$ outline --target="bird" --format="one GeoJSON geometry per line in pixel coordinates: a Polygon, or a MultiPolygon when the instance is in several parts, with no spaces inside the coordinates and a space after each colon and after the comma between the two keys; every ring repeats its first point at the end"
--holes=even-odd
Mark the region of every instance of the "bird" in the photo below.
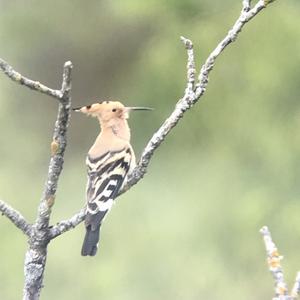
{"type": "Polygon", "coordinates": [[[110,210],[118,193],[124,184],[129,173],[133,170],[136,165],[136,161],[134,152],[130,142],[130,129],[127,120],[131,111],[140,110],[152,110],[151,108],[145,107],[127,107],[118,101],[104,101],[72,109],[75,111],[83,113],[89,116],[96,117],[100,124],[100,132],[88,153],[86,158],[87,172],[86,201],[86,210],[85,225],[86,231],[81,251],[81,256],[95,256],[97,252],[100,236],[100,228],[105,217],[110,210]]]}

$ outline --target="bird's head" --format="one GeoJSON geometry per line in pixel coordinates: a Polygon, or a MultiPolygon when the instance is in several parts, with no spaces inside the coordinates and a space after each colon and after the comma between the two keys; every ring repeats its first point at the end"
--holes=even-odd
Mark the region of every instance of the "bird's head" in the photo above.
{"type": "Polygon", "coordinates": [[[115,119],[127,119],[129,116],[129,112],[135,110],[152,110],[151,108],[141,107],[125,107],[121,102],[115,101],[101,101],[103,102],[95,103],[90,105],[84,106],[77,108],[73,108],[74,111],[81,112],[88,115],[96,117],[102,122],[105,123],[115,119]]]}

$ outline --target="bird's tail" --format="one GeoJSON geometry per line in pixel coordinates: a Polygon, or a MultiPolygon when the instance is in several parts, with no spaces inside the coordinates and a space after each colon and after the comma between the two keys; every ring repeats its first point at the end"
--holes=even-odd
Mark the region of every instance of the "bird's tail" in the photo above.
{"type": "Polygon", "coordinates": [[[83,256],[95,256],[96,252],[97,254],[98,245],[100,234],[100,227],[101,223],[94,228],[90,225],[86,227],[86,232],[84,240],[82,247],[81,254],[83,256]]]}

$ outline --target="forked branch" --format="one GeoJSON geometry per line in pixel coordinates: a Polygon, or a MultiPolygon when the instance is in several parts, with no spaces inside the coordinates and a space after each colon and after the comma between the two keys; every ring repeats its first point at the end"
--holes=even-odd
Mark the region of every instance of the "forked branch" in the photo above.
{"type": "Polygon", "coordinates": [[[61,90],[58,90],[52,89],[42,84],[38,81],[36,81],[29,79],[13,69],[7,62],[0,58],[0,69],[11,79],[17,83],[25,86],[33,90],[46,94],[59,100],[61,99],[63,95],[61,90]]]}
{"type": "Polygon", "coordinates": [[[71,78],[72,62],[66,62],[63,71],[63,75],[62,86],[60,90],[51,89],[40,83],[27,78],[17,72],[4,60],[0,59],[0,69],[10,78],[14,81],[29,88],[48,95],[58,100],[58,113],[54,128],[53,138],[51,144],[51,155],[45,187],[43,195],[39,205],[36,222],[32,225],[29,225],[22,215],[7,204],[0,200],[0,211],[6,216],[20,229],[29,236],[29,248],[26,254],[24,266],[25,279],[23,300],[33,300],[38,299],[41,291],[44,271],[46,263],[47,253],[47,246],[50,240],[49,225],[51,210],[54,203],[59,177],[63,168],[64,156],[66,145],[66,135],[70,117],[71,101],[71,78]]]}
{"type": "Polygon", "coordinates": [[[4,215],[18,228],[25,234],[29,236],[30,236],[31,231],[32,227],[19,212],[6,203],[4,201],[0,200],[0,210],[2,214],[3,215],[4,215]]]}
{"type": "Polygon", "coordinates": [[[209,75],[213,68],[216,60],[227,46],[231,43],[236,40],[244,25],[257,15],[261,10],[265,8],[268,3],[267,1],[259,0],[255,6],[251,9],[250,6],[250,1],[243,1],[243,6],[240,15],[235,23],[224,38],[210,54],[200,70],[197,81],[195,81],[196,73],[194,60],[193,45],[191,41],[183,37],[180,38],[184,44],[188,54],[187,73],[187,88],[185,89],[183,97],[178,101],[173,111],[158,130],[152,137],[146,146],[142,154],[137,166],[130,175],[126,184],[120,194],[128,190],[140,180],[145,175],[152,156],[154,152],[164,140],[169,133],[177,124],[184,115],[185,112],[198,102],[205,92],[208,83],[209,75]]]}
{"type": "Polygon", "coordinates": [[[63,168],[64,158],[64,154],[67,143],[66,135],[70,117],[71,101],[71,77],[72,63],[67,61],[64,65],[62,86],[60,93],[57,119],[55,123],[53,136],[51,144],[51,155],[45,187],[43,195],[39,205],[37,217],[36,221],[33,225],[32,233],[29,242],[29,248],[26,254],[25,259],[24,271],[25,273],[24,300],[38,299],[41,291],[44,271],[46,263],[47,253],[47,246],[51,239],[49,232],[49,225],[51,213],[51,209],[54,203],[59,178],[63,168]]]}

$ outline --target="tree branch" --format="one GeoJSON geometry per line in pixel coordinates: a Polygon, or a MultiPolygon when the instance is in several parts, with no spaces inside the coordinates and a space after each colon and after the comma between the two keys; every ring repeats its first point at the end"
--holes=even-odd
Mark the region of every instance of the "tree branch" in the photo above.
{"type": "Polygon", "coordinates": [[[74,228],[84,220],[85,216],[86,212],[85,214],[86,209],[84,208],[82,209],[72,217],[70,219],[61,221],[51,228],[49,234],[51,239],[53,239],[65,232],[70,230],[74,228]]]}
{"type": "Polygon", "coordinates": [[[275,281],[275,291],[276,297],[283,296],[287,297],[288,295],[288,290],[287,285],[284,279],[283,269],[282,268],[280,264],[280,262],[283,258],[284,257],[280,256],[277,248],[273,241],[270,233],[267,227],[265,225],[260,231],[263,236],[264,241],[267,254],[267,260],[270,272],[271,272],[275,281]]]}
{"type": "Polygon", "coordinates": [[[213,69],[216,58],[224,51],[227,46],[236,40],[238,36],[245,24],[258,14],[261,10],[265,8],[267,4],[264,0],[259,0],[255,6],[251,9],[250,5],[251,1],[243,1],[243,8],[240,15],[238,19],[235,23],[232,28],[221,42],[217,46],[212,52],[207,59],[205,63],[202,67],[198,78],[198,82],[197,87],[195,93],[195,99],[193,100],[193,104],[197,102],[204,93],[206,89],[208,82],[208,76],[211,70],[213,69]]]}
{"type": "Polygon", "coordinates": [[[19,212],[6,203],[4,201],[0,200],[0,210],[2,214],[3,215],[4,215],[18,228],[25,234],[28,236],[30,236],[32,227],[19,212]]]}
{"type": "Polygon", "coordinates": [[[51,157],[48,170],[48,174],[43,195],[39,207],[36,222],[33,226],[32,234],[29,241],[29,248],[26,254],[24,267],[25,277],[24,291],[23,300],[33,300],[38,299],[41,291],[47,255],[47,247],[50,240],[49,227],[49,222],[51,213],[51,209],[54,204],[59,177],[63,168],[64,158],[64,154],[67,143],[66,139],[66,135],[70,117],[71,99],[71,78],[72,62],[66,62],[64,66],[62,87],[60,91],[60,99],[57,118],[54,129],[53,137],[51,145],[51,157]]]}
{"type": "Polygon", "coordinates": [[[53,206],[59,177],[63,168],[64,156],[66,145],[66,135],[70,117],[71,99],[71,77],[72,63],[67,61],[64,65],[62,86],[60,90],[53,90],[38,82],[27,78],[17,72],[4,60],[0,59],[0,68],[9,78],[18,83],[36,91],[46,94],[59,100],[59,105],[57,119],[55,123],[54,132],[51,147],[51,157],[49,165],[48,174],[43,195],[39,207],[36,221],[32,226],[28,224],[22,216],[16,211],[3,202],[0,202],[0,210],[4,214],[20,229],[29,236],[29,248],[26,254],[24,266],[25,280],[23,300],[34,300],[39,299],[40,292],[42,287],[43,276],[47,257],[47,246],[50,240],[49,233],[49,223],[51,212],[51,207],[53,206]]]}
{"type": "Polygon", "coordinates": [[[51,208],[54,204],[58,181],[60,175],[63,167],[64,158],[64,154],[67,142],[66,139],[66,134],[70,116],[71,100],[70,94],[71,86],[71,72],[72,66],[71,62],[66,62],[64,66],[63,76],[63,80],[61,92],[62,96],[61,101],[59,104],[57,119],[55,125],[53,137],[51,145],[51,152],[52,156],[49,164],[47,180],[46,180],[44,193],[42,199],[40,203],[36,224],[39,229],[44,228],[48,228],[49,224],[49,220],[51,212],[51,208]]]}
{"type": "Polygon", "coordinates": [[[189,92],[193,93],[194,89],[195,80],[196,74],[195,61],[194,57],[193,44],[191,40],[184,38],[186,37],[181,36],[181,40],[185,46],[185,49],[186,47],[188,57],[187,62],[187,85],[185,93],[189,93],[189,92]]]}
{"type": "Polygon", "coordinates": [[[198,77],[198,80],[194,88],[196,70],[194,66],[194,58],[192,42],[186,38],[181,38],[188,52],[188,62],[187,66],[188,72],[188,78],[187,87],[182,98],[178,102],[174,110],[158,130],[152,137],[146,146],[142,154],[137,166],[129,176],[126,184],[119,194],[126,192],[128,190],[140,180],[145,175],[152,156],[154,152],[161,144],[172,129],[184,115],[185,112],[198,102],[205,92],[208,81],[208,76],[214,65],[217,58],[226,47],[231,43],[236,40],[244,25],[259,13],[268,3],[262,0],[259,0],[255,6],[251,9],[250,4],[250,0],[243,0],[243,7],[240,16],[226,36],[211,53],[202,67],[198,77]]]}
{"type": "Polygon", "coordinates": [[[37,81],[34,81],[25,77],[13,69],[7,62],[0,58],[0,69],[11,79],[17,83],[25,86],[33,90],[46,94],[59,100],[60,102],[60,100],[63,96],[62,92],[60,90],[56,90],[49,88],[46,86],[37,81]]]}
{"type": "Polygon", "coordinates": [[[291,295],[289,295],[287,285],[284,279],[284,275],[282,267],[279,262],[283,259],[283,256],[280,256],[277,247],[273,241],[268,227],[264,226],[260,231],[263,236],[264,241],[267,254],[267,261],[269,269],[273,276],[275,283],[275,296],[272,300],[294,300],[298,297],[299,293],[300,285],[300,272],[298,272],[294,286],[292,290],[291,295]]]}

